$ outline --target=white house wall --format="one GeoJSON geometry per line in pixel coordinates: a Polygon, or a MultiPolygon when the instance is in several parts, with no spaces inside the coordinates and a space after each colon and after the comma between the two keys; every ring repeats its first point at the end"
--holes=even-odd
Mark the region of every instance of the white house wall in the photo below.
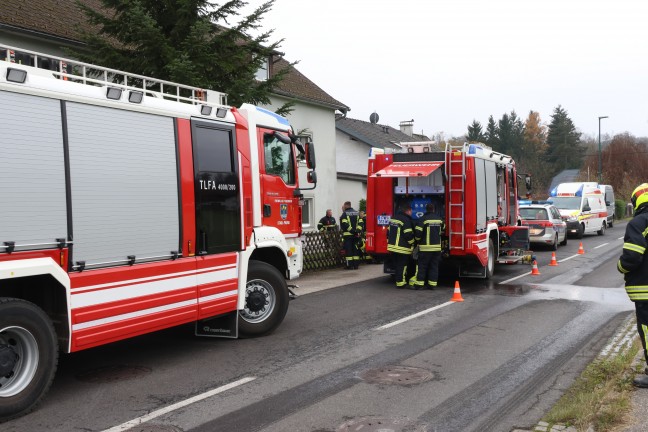
{"type": "MultiPolygon", "coordinates": [[[[335,109],[296,101],[294,109],[287,117],[296,132],[306,129],[310,132],[315,145],[316,161],[316,170],[318,182],[315,190],[303,190],[304,197],[313,199],[313,210],[312,221],[314,225],[325,215],[327,209],[332,209],[335,216],[341,207],[341,202],[336,201],[336,175],[335,154],[336,150],[335,141],[335,109]]],[[[270,106],[265,107],[274,111],[289,100],[272,94],[270,106]]],[[[299,182],[302,188],[313,187],[305,180],[308,170],[305,166],[300,168],[299,182]]],[[[315,226],[309,227],[315,230],[315,226]]]]}
{"type": "Polygon", "coordinates": [[[336,135],[337,149],[336,160],[337,172],[341,174],[352,174],[362,176],[364,181],[347,179],[343,178],[337,180],[337,202],[341,204],[337,205],[338,209],[344,201],[350,201],[355,209],[358,209],[360,199],[366,199],[366,181],[368,157],[370,146],[365,143],[351,139],[346,133],[336,130],[336,135]]]}
{"type": "Polygon", "coordinates": [[[337,146],[336,163],[338,173],[344,173],[357,174],[366,176],[367,172],[368,157],[370,148],[368,144],[356,140],[352,140],[346,133],[336,130],[336,138],[337,146]]]}

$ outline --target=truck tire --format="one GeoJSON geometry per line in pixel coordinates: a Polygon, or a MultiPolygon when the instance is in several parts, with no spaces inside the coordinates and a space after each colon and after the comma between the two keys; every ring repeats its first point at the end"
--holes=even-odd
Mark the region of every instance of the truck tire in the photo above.
{"type": "Polygon", "coordinates": [[[52,322],[42,309],[31,303],[21,299],[11,298],[0,298],[0,422],[26,414],[35,408],[49,389],[56,371],[58,360],[58,346],[57,337],[52,322]]]}
{"type": "Polygon", "coordinates": [[[492,238],[489,238],[488,247],[488,256],[487,263],[485,267],[485,279],[491,279],[494,273],[495,261],[496,260],[494,244],[492,238]]]}
{"type": "Polygon", "coordinates": [[[245,309],[239,311],[239,334],[244,337],[254,337],[269,334],[281,324],[287,312],[289,300],[289,293],[286,281],[277,269],[271,265],[261,261],[251,260],[249,264],[245,297],[245,309]]]}

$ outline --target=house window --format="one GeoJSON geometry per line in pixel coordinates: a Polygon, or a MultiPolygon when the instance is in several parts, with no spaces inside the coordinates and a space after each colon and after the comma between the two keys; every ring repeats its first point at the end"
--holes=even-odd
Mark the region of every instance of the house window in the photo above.
{"type": "Polygon", "coordinates": [[[255,78],[259,81],[265,81],[269,78],[268,73],[268,59],[266,58],[261,64],[255,75],[255,78]]]}
{"type": "Polygon", "coordinates": [[[312,219],[313,211],[313,198],[304,198],[304,204],[302,207],[302,228],[307,229],[313,227],[315,227],[314,223],[312,219]]]}

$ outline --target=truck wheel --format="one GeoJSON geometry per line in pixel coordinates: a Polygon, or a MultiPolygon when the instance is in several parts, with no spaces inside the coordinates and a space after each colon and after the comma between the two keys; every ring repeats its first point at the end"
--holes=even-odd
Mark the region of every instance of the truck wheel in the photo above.
{"type": "Polygon", "coordinates": [[[252,260],[249,264],[245,296],[245,308],[239,311],[239,331],[241,335],[249,337],[265,335],[276,329],[283,320],[287,312],[289,300],[289,294],[286,281],[276,268],[264,262],[252,260]]]}
{"type": "Polygon", "coordinates": [[[605,234],[607,223],[607,221],[604,221],[601,227],[601,229],[597,231],[597,233],[599,236],[603,236],[605,234]]]}
{"type": "Polygon", "coordinates": [[[582,239],[584,234],[585,229],[583,224],[579,224],[579,229],[576,236],[578,239],[582,239]]]}
{"type": "Polygon", "coordinates": [[[492,239],[489,239],[488,248],[488,256],[487,265],[485,266],[486,274],[485,278],[487,279],[491,279],[494,273],[495,259],[495,249],[494,244],[492,239]]]}
{"type": "Polygon", "coordinates": [[[57,337],[52,323],[48,316],[37,306],[21,299],[9,298],[0,298],[0,422],[25,414],[34,409],[49,389],[56,371],[58,359],[58,348],[57,337]]]}

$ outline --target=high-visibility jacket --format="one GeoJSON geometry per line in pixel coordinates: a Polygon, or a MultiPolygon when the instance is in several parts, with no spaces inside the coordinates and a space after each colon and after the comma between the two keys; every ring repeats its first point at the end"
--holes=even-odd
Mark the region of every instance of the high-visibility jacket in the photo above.
{"type": "Polygon", "coordinates": [[[427,213],[421,218],[420,218],[415,228],[415,239],[419,246],[419,251],[424,252],[434,252],[441,251],[441,232],[445,229],[445,225],[442,219],[435,213],[427,213]]]}
{"type": "Polygon", "coordinates": [[[336,226],[336,221],[334,217],[325,216],[320,219],[320,220],[317,226],[318,231],[321,231],[330,229],[334,229],[336,226]]]}
{"type": "Polygon", "coordinates": [[[361,220],[357,211],[352,208],[349,208],[344,211],[340,217],[340,227],[344,238],[345,237],[354,237],[359,236],[363,229],[361,220]]]}
{"type": "Polygon", "coordinates": [[[388,234],[388,243],[387,250],[390,252],[402,254],[411,254],[413,249],[414,241],[414,225],[410,216],[403,213],[399,213],[390,219],[388,234]]]}
{"type": "Polygon", "coordinates": [[[627,224],[624,239],[622,254],[617,264],[618,271],[624,274],[626,291],[631,301],[648,301],[648,257],[646,253],[648,246],[648,242],[646,238],[648,235],[648,204],[640,206],[636,211],[635,215],[631,221],[627,224]]]}

